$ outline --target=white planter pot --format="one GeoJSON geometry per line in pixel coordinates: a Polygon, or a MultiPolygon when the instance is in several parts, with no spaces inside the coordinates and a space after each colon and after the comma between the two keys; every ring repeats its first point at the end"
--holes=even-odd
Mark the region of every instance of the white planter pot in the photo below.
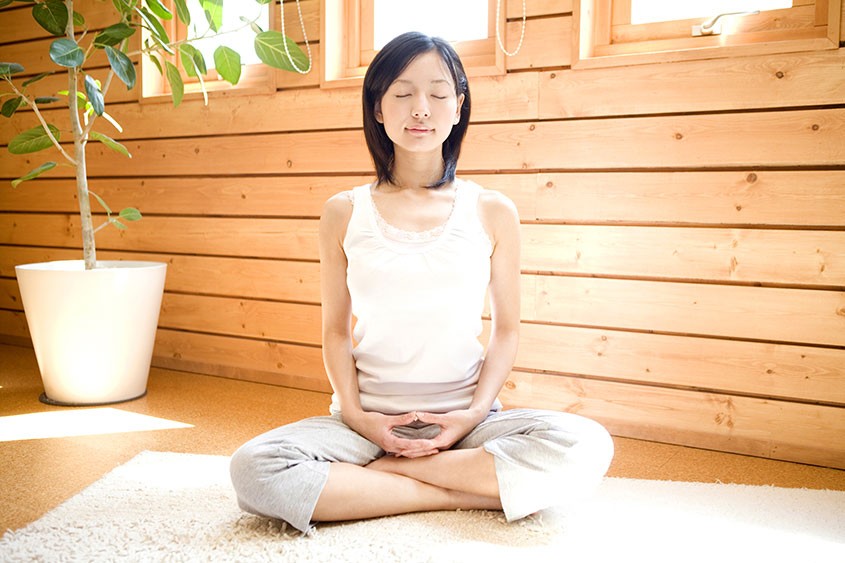
{"type": "Polygon", "coordinates": [[[17,266],[16,272],[26,317],[45,390],[45,402],[69,405],[105,404],[130,400],[145,395],[165,280],[166,263],[101,260],[95,270],[85,270],[83,260],[50,262],[17,266]]]}

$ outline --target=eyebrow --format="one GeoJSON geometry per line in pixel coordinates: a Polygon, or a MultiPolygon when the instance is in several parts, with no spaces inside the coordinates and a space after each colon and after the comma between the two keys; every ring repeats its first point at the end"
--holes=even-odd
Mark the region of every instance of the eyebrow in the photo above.
{"type": "MultiPolygon", "coordinates": [[[[444,83],[450,85],[452,85],[450,81],[446,79],[436,79],[429,82],[432,84],[444,83]]],[[[414,83],[410,80],[402,79],[398,79],[394,80],[393,84],[400,83],[410,84],[414,83]]]]}

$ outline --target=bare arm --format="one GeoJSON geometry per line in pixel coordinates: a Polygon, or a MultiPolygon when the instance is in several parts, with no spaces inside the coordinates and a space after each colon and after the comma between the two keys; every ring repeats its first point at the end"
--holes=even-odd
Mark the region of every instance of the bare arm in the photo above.
{"type": "Polygon", "coordinates": [[[352,352],[351,324],[352,318],[350,297],[346,284],[347,259],[342,244],[353,207],[346,194],[337,194],[325,203],[320,221],[319,236],[321,287],[322,339],[323,360],[329,380],[338,397],[342,411],[350,412],[361,409],[358,391],[357,378],[352,352]]]}
{"type": "Polygon", "coordinates": [[[492,322],[492,330],[477,388],[470,409],[481,411],[485,417],[510,373],[518,349],[520,313],[520,228],[517,210],[510,200],[495,192],[486,192],[481,202],[482,219],[494,245],[491,261],[491,279],[489,288],[492,322]]]}

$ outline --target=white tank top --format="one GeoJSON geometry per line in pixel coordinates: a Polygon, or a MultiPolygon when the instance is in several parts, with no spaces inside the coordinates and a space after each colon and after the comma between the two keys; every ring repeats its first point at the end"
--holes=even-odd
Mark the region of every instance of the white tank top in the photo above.
{"type": "MultiPolygon", "coordinates": [[[[355,344],[353,354],[356,363],[361,404],[364,410],[392,414],[414,411],[445,412],[470,407],[483,359],[483,347],[478,340],[486,290],[490,280],[490,261],[492,246],[478,215],[478,198],[483,188],[471,182],[455,179],[456,194],[451,214],[443,227],[424,233],[412,233],[394,228],[381,218],[372,198],[372,184],[352,189],[353,209],[343,244],[348,261],[347,278],[353,313],[357,320],[353,333],[355,344]]],[[[332,403],[332,412],[340,412],[336,395],[332,403]]]]}

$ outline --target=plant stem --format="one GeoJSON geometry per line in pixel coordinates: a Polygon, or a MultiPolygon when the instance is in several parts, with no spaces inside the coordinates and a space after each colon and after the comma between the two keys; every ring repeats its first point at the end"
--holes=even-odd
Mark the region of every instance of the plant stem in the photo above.
{"type": "Polygon", "coordinates": [[[53,135],[33,98],[31,99],[18,89],[10,79],[6,77],[6,80],[18,96],[25,98],[26,102],[33,110],[43,129],[53,144],[70,163],[71,165],[76,166],[76,161],[64,149],[59,142],[53,135]]]}
{"type": "MultiPolygon", "coordinates": [[[[76,178],[77,192],[81,223],[84,262],[86,270],[94,269],[97,264],[93,222],[89,197],[86,160],[86,141],[80,121],[77,95],[78,67],[68,68],[68,94],[71,128],[74,141],[74,153],[76,164],[76,178]]],[[[64,0],[68,11],[68,21],[66,32],[68,38],[74,41],[73,6],[73,0],[64,0]]]]}

